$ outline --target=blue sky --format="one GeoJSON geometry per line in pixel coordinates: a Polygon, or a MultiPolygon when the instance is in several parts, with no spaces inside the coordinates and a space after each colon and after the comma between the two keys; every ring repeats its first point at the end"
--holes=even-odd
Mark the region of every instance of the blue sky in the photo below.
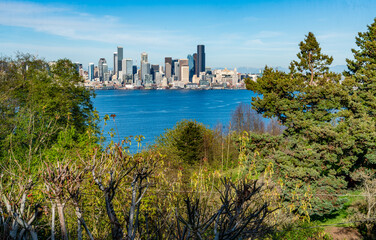
{"type": "Polygon", "coordinates": [[[186,58],[187,54],[195,52],[197,44],[206,44],[206,65],[212,67],[262,67],[266,65],[287,67],[299,51],[298,45],[309,31],[314,33],[321,45],[323,52],[334,57],[333,65],[344,65],[346,58],[351,58],[351,48],[356,48],[355,39],[356,33],[367,31],[367,25],[371,24],[376,16],[376,0],[341,0],[289,1],[285,0],[247,1],[236,0],[228,1],[159,1],[147,0],[99,1],[95,0],[70,3],[63,1],[14,1],[0,0],[0,56],[14,56],[17,51],[35,54],[48,60],[55,60],[59,58],[66,58],[83,63],[86,68],[89,61],[97,64],[100,57],[105,57],[111,68],[112,64],[112,55],[118,45],[124,47],[124,57],[139,61],[141,52],[147,52],[151,63],[162,64],[166,55],[175,58],[186,58]]]}

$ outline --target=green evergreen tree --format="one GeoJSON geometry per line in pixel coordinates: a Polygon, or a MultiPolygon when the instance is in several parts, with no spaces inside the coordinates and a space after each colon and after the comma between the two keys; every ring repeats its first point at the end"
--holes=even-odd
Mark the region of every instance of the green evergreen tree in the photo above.
{"type": "Polygon", "coordinates": [[[297,55],[300,61],[293,61],[291,66],[299,72],[304,74],[309,80],[309,85],[315,84],[314,80],[316,80],[317,76],[321,76],[329,72],[329,65],[331,65],[333,58],[328,56],[321,53],[321,49],[313,33],[309,32],[304,41],[301,41],[299,45],[301,51],[297,55]]]}
{"type": "Polygon", "coordinates": [[[180,158],[186,163],[193,164],[201,160],[203,156],[204,133],[201,125],[195,122],[191,121],[183,122],[185,124],[180,124],[179,129],[179,133],[174,137],[174,141],[173,145],[174,145],[180,158]]]}
{"type": "Polygon", "coordinates": [[[367,27],[369,30],[363,33],[359,32],[356,38],[356,44],[359,49],[351,49],[355,59],[346,59],[348,70],[344,72],[344,75],[348,77],[350,92],[352,97],[349,103],[348,109],[352,111],[355,114],[366,114],[374,118],[376,117],[376,17],[373,23],[367,27]]]}
{"type": "Polygon", "coordinates": [[[328,214],[341,207],[341,200],[335,197],[324,195],[330,193],[340,193],[347,187],[345,177],[351,167],[353,157],[340,152],[342,143],[339,139],[345,140],[337,123],[342,109],[342,102],[346,94],[340,82],[340,76],[329,71],[329,66],[334,59],[321,53],[321,49],[314,35],[310,32],[300,44],[300,51],[297,55],[298,59],[290,64],[290,72],[286,73],[266,67],[261,78],[256,81],[247,81],[247,88],[263,96],[252,98],[252,104],[255,110],[267,117],[277,117],[280,122],[288,128],[283,132],[286,140],[283,146],[258,161],[264,167],[267,161],[273,160],[278,167],[278,175],[285,178],[288,191],[292,192],[297,191],[303,194],[309,186],[316,195],[312,200],[313,204],[312,215],[319,215],[328,214]]]}

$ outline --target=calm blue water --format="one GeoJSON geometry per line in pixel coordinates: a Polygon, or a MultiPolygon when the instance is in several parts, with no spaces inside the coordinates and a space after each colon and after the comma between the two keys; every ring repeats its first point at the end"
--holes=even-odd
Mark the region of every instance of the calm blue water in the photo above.
{"type": "MultiPolygon", "coordinates": [[[[219,122],[226,126],[231,118],[231,114],[240,103],[251,103],[251,97],[256,95],[252,91],[244,90],[96,90],[96,99],[93,99],[94,105],[102,118],[106,114],[116,114],[116,126],[121,140],[128,136],[143,135],[146,139],[142,142],[151,144],[161,134],[168,128],[173,128],[176,122],[185,119],[193,119],[206,125],[211,128],[215,127],[219,122]]],[[[109,132],[110,128],[116,128],[111,119],[105,129],[105,133],[109,132]]],[[[114,140],[118,141],[117,136],[114,140]]]]}

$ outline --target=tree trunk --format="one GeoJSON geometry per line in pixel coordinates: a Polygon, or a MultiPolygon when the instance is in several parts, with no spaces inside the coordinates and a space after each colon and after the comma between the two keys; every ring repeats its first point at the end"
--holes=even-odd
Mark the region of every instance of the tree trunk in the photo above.
{"type": "Polygon", "coordinates": [[[55,214],[56,204],[52,202],[51,217],[51,240],[55,240],[55,214]]]}
{"type": "Polygon", "coordinates": [[[123,239],[123,231],[121,225],[118,220],[112,204],[112,201],[109,195],[111,194],[107,192],[105,192],[106,211],[111,223],[112,235],[112,239],[115,240],[119,240],[123,239]]]}
{"type": "Polygon", "coordinates": [[[136,204],[137,198],[136,200],[137,194],[137,181],[135,181],[137,178],[132,182],[131,187],[132,185],[132,199],[129,216],[128,235],[128,239],[129,239],[133,240],[133,228],[134,216],[136,208],[136,204]]]}
{"type": "Polygon", "coordinates": [[[82,232],[81,225],[83,226],[89,238],[89,239],[94,240],[94,239],[85,222],[83,218],[81,210],[78,205],[79,204],[76,204],[75,211],[77,217],[78,223],[78,239],[82,239],[82,232]]]}
{"type": "Polygon", "coordinates": [[[57,207],[59,216],[60,227],[61,229],[62,239],[64,240],[68,240],[68,235],[66,227],[65,219],[64,214],[64,204],[62,204],[58,199],[57,203],[57,207]]]}
{"type": "Polygon", "coordinates": [[[311,72],[310,85],[313,85],[314,75],[313,66],[312,68],[311,59],[311,52],[308,53],[309,57],[309,63],[308,61],[309,68],[311,72]]]}
{"type": "Polygon", "coordinates": [[[78,240],[82,240],[82,234],[81,223],[80,219],[77,219],[77,238],[78,240]]]}

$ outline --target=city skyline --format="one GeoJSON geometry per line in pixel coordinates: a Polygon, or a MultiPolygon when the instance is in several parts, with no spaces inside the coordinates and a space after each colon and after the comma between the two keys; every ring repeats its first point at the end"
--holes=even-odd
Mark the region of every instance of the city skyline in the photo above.
{"type": "Polygon", "coordinates": [[[124,57],[133,59],[135,63],[140,64],[140,53],[148,52],[150,62],[165,66],[164,60],[167,55],[177,59],[187,57],[187,53],[192,53],[196,45],[201,44],[208,46],[205,50],[207,56],[206,65],[213,68],[226,67],[230,68],[241,67],[264,67],[265,65],[287,67],[298,51],[298,45],[309,31],[313,32],[321,45],[323,52],[334,57],[333,65],[345,65],[345,58],[351,58],[351,48],[355,48],[355,37],[358,32],[366,31],[366,27],[376,17],[373,10],[376,6],[376,2],[367,0],[357,1],[277,1],[255,1],[249,2],[236,0],[229,2],[213,1],[181,3],[170,1],[157,2],[151,1],[143,1],[106,3],[101,1],[94,1],[69,4],[62,1],[4,1],[0,3],[0,55],[5,56],[14,56],[17,51],[34,54],[49,60],[55,60],[59,58],[68,58],[86,65],[100,58],[106,58],[109,69],[115,67],[113,53],[116,46],[124,46],[124,57]]]}

